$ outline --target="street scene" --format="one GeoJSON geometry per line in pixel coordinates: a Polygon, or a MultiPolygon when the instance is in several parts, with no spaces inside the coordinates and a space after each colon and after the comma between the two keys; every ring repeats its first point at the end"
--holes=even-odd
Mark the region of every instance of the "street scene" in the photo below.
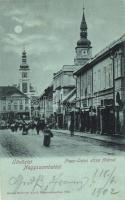
{"type": "Polygon", "coordinates": [[[10,131],[12,130],[3,130],[5,131],[0,131],[0,157],[7,157],[5,158],[12,157],[40,157],[45,158],[55,156],[55,157],[66,156],[94,156],[92,155],[101,156],[109,156],[107,155],[114,156],[125,156],[125,146],[116,144],[112,145],[112,144],[108,142],[98,141],[87,139],[83,137],[75,136],[71,138],[70,134],[65,134],[58,131],[53,131],[54,136],[51,140],[51,144],[49,148],[46,148],[43,144],[44,137],[42,131],[38,136],[35,130],[31,130],[28,135],[23,136],[21,131],[13,132],[10,131]]]}
{"type": "Polygon", "coordinates": [[[91,0],[86,0],[83,4],[83,0],[78,1],[74,0],[62,1],[58,4],[56,0],[52,3],[48,0],[44,0],[28,1],[9,0],[11,1],[0,1],[1,12],[0,33],[0,52],[1,56],[0,65],[0,157],[38,157],[61,156],[108,155],[114,156],[121,155],[125,155],[125,36],[124,13],[125,1],[113,2],[100,0],[101,4],[96,0],[94,4],[91,0]],[[116,8],[119,15],[117,22],[113,20],[116,15],[116,8]],[[106,10],[107,14],[103,11],[106,10]]]}

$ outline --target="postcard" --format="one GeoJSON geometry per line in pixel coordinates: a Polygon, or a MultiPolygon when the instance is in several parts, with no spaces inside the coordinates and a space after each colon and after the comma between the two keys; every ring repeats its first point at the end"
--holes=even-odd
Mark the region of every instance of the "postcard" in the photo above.
{"type": "Polygon", "coordinates": [[[125,175],[124,171],[125,159],[125,50],[125,0],[118,1],[116,0],[48,0],[0,0],[0,200],[25,200],[29,199],[46,200],[125,200],[125,175]]]}

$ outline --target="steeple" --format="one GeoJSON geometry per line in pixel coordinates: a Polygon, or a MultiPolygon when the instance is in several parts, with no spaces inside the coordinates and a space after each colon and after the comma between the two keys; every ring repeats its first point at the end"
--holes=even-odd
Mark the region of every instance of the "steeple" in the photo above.
{"type": "Polygon", "coordinates": [[[76,53],[75,59],[74,60],[75,66],[84,65],[92,56],[92,51],[91,42],[88,40],[87,35],[87,25],[85,17],[85,9],[83,5],[83,13],[81,22],[80,27],[80,39],[77,43],[77,45],[75,49],[76,53]]]}
{"type": "Polygon", "coordinates": [[[21,69],[25,69],[23,68],[28,69],[29,69],[29,67],[27,63],[27,57],[25,49],[25,47],[22,53],[22,62],[20,66],[21,69]]]}
{"type": "Polygon", "coordinates": [[[83,6],[83,12],[82,19],[80,27],[80,39],[77,43],[77,47],[78,46],[82,47],[80,46],[85,47],[90,47],[91,46],[91,42],[87,39],[87,34],[88,36],[87,31],[87,24],[85,18],[85,11],[84,13],[85,8],[83,6]]]}
{"type": "Polygon", "coordinates": [[[83,14],[81,23],[80,28],[81,32],[80,33],[81,38],[84,37],[88,38],[87,37],[87,26],[85,18],[84,10],[85,8],[83,6],[83,14]]]}
{"type": "Polygon", "coordinates": [[[22,64],[26,64],[27,63],[27,59],[26,52],[25,49],[22,53],[22,64]]]}

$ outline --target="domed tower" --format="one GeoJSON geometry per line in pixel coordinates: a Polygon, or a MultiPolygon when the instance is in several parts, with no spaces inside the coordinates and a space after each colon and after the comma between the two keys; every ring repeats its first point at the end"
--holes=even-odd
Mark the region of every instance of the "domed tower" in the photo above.
{"type": "Polygon", "coordinates": [[[27,57],[25,49],[22,53],[22,62],[19,69],[20,73],[19,78],[20,79],[19,82],[19,87],[20,91],[21,91],[25,94],[29,96],[30,94],[30,77],[29,73],[30,71],[29,67],[27,63],[27,57]]]}
{"type": "Polygon", "coordinates": [[[83,10],[83,14],[81,23],[80,28],[80,39],[77,43],[77,45],[75,49],[76,53],[76,56],[74,60],[75,65],[78,66],[84,65],[91,57],[92,55],[92,49],[90,40],[87,39],[87,24],[85,18],[84,11],[84,7],[83,10]]]}

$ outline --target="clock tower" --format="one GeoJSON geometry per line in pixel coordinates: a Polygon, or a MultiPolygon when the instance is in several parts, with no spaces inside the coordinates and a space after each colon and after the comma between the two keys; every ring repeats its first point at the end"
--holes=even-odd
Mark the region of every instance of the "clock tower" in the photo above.
{"type": "Polygon", "coordinates": [[[85,64],[92,56],[92,50],[91,43],[87,38],[87,24],[85,18],[84,11],[84,7],[83,10],[83,14],[81,23],[80,28],[80,39],[77,43],[77,45],[75,49],[76,53],[76,56],[74,60],[74,63],[76,66],[80,66],[85,64]]]}
{"type": "Polygon", "coordinates": [[[22,53],[22,62],[19,69],[20,72],[19,77],[20,75],[19,80],[19,87],[20,91],[21,91],[28,96],[30,95],[30,77],[29,73],[30,71],[29,67],[27,63],[27,57],[25,49],[22,53]]]}

